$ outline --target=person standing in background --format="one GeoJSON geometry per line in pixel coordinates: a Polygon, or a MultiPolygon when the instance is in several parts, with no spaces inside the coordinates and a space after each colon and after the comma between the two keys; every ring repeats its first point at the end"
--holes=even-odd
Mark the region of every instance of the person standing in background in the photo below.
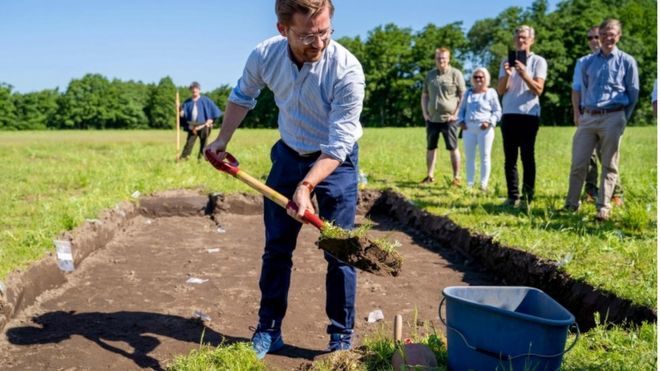
{"type": "Polygon", "coordinates": [[[185,161],[191,153],[198,136],[200,140],[200,149],[198,155],[198,160],[203,156],[203,152],[208,138],[212,130],[214,121],[222,116],[222,112],[212,100],[205,96],[201,95],[201,88],[199,83],[195,81],[189,86],[192,96],[182,103],[180,114],[184,121],[183,129],[188,133],[185,145],[180,158],[185,161]]]}
{"type": "Polygon", "coordinates": [[[601,185],[596,205],[597,209],[596,220],[603,221],[609,219],[611,208],[610,200],[618,177],[619,151],[621,138],[627,123],[631,117],[639,96],[639,81],[637,64],[633,57],[621,51],[616,46],[621,36],[621,24],[617,19],[607,19],[599,26],[600,51],[589,56],[582,62],[581,69],[582,80],[581,93],[584,106],[573,140],[569,187],[564,210],[571,211],[577,210],[580,205],[579,195],[584,181],[589,160],[595,148],[600,148],[602,164],[601,185]]]}
{"type": "Polygon", "coordinates": [[[465,91],[465,83],[462,73],[449,65],[450,57],[450,51],[445,48],[438,48],[435,54],[436,67],[428,72],[425,78],[421,98],[421,105],[426,127],[427,143],[427,154],[426,158],[427,170],[427,175],[421,183],[433,183],[437,148],[440,132],[444,138],[445,148],[449,151],[453,174],[452,185],[460,186],[460,153],[458,147],[457,129],[455,122],[462,97],[465,91]]]}
{"type": "Polygon", "coordinates": [[[501,116],[502,112],[497,93],[494,88],[489,88],[490,80],[490,75],[487,69],[479,67],[472,73],[472,88],[468,89],[463,97],[458,116],[457,123],[464,129],[463,138],[465,149],[467,187],[471,188],[474,183],[476,160],[476,147],[479,147],[481,169],[480,174],[480,190],[487,193],[491,166],[491,150],[495,135],[494,129],[501,116]]]}
{"type": "MultiPolygon", "coordinates": [[[[600,152],[597,147],[591,156],[585,182],[584,191],[587,202],[595,203],[598,193],[598,164],[600,161],[600,152]]],[[[575,126],[579,126],[579,120],[583,106],[581,92],[582,77],[581,72],[582,62],[592,54],[588,54],[578,59],[576,63],[573,76],[572,91],[572,101],[574,121],[575,126]]],[[[594,26],[587,32],[588,44],[593,54],[599,52],[600,48],[599,31],[598,26],[594,26]]],[[[611,201],[613,206],[623,206],[623,189],[621,185],[620,176],[615,185],[611,201]]]]}
{"type": "Polygon", "coordinates": [[[513,42],[517,51],[525,55],[525,62],[516,59],[514,65],[509,65],[509,61],[503,61],[500,67],[497,90],[499,94],[503,96],[502,101],[503,113],[501,126],[505,161],[505,172],[507,187],[507,199],[504,206],[519,206],[521,197],[517,167],[518,153],[520,151],[523,169],[522,198],[525,204],[529,204],[534,197],[536,173],[535,154],[535,143],[540,121],[540,107],[539,96],[543,93],[547,72],[547,63],[544,58],[531,52],[531,48],[535,40],[534,28],[523,24],[514,30],[513,42]]]}

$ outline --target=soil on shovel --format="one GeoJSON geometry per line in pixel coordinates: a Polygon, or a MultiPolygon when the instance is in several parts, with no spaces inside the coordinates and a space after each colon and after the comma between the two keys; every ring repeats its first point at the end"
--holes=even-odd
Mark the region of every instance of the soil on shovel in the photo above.
{"type": "MultiPolygon", "coordinates": [[[[201,342],[217,345],[250,340],[252,328],[257,323],[260,294],[258,283],[264,242],[263,219],[260,214],[245,215],[222,213],[215,220],[201,216],[135,217],[106,245],[90,255],[68,276],[66,283],[39,296],[35,303],[15,315],[6,325],[0,338],[0,370],[98,370],[164,369],[176,357],[198,348],[201,342]]],[[[414,321],[430,321],[438,332],[445,333],[437,315],[442,290],[445,286],[495,283],[489,276],[466,263],[464,258],[413,231],[401,231],[392,220],[375,216],[370,234],[374,237],[400,241],[399,251],[407,268],[396,277],[358,273],[357,312],[354,344],[359,346],[364,335],[377,331],[391,332],[393,316],[401,313],[404,318],[404,337],[412,336],[414,321]],[[369,324],[367,317],[377,310],[383,311],[384,321],[369,324]]],[[[292,370],[311,363],[327,346],[325,303],[325,275],[327,264],[321,251],[314,245],[320,235],[314,228],[302,228],[295,253],[287,315],[283,324],[283,336],[286,346],[280,351],[264,358],[269,370],[292,370]]]]}
{"type": "Polygon", "coordinates": [[[389,252],[384,249],[379,242],[372,240],[365,236],[360,237],[319,239],[319,247],[328,252],[340,260],[347,263],[352,266],[367,272],[381,276],[398,276],[401,270],[402,260],[399,254],[393,251],[389,252]]]}

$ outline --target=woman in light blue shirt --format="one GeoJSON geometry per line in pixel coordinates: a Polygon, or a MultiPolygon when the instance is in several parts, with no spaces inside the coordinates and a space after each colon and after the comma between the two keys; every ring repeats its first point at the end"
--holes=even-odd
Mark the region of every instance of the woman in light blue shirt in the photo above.
{"type": "Polygon", "coordinates": [[[495,136],[494,128],[501,117],[502,111],[497,93],[493,88],[489,88],[490,80],[490,75],[487,69],[480,67],[472,73],[472,88],[465,92],[458,115],[458,122],[464,130],[463,135],[466,164],[467,185],[470,189],[474,185],[476,148],[479,146],[481,168],[480,173],[480,189],[485,192],[488,188],[488,184],[491,168],[490,162],[492,145],[495,136]]]}

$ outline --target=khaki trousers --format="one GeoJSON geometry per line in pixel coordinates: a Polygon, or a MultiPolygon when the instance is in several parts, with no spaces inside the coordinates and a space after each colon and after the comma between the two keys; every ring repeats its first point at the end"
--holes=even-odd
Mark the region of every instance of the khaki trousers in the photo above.
{"type": "Polygon", "coordinates": [[[572,158],[567,199],[566,205],[573,208],[578,207],[582,187],[585,181],[590,159],[594,149],[599,148],[601,155],[601,174],[600,187],[601,191],[598,195],[597,206],[598,210],[610,210],[611,206],[610,202],[618,177],[619,152],[620,140],[626,125],[625,111],[618,111],[599,115],[594,115],[586,113],[581,116],[578,127],[574,135],[572,147],[572,158]]]}

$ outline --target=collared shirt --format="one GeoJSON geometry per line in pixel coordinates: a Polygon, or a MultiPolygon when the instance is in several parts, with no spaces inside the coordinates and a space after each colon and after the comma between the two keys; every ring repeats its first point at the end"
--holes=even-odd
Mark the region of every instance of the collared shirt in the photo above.
{"type": "Polygon", "coordinates": [[[423,89],[423,93],[427,94],[429,98],[427,106],[427,111],[430,117],[430,122],[447,122],[457,109],[460,99],[466,90],[465,83],[462,73],[454,67],[449,66],[445,71],[441,71],[436,67],[428,72],[424,81],[423,89]]]}
{"type": "Polygon", "coordinates": [[[581,71],[582,65],[585,59],[592,55],[594,53],[586,55],[585,55],[579,58],[576,62],[573,75],[572,84],[572,90],[579,92],[581,91],[582,81],[582,73],[581,71]]]}
{"type": "Polygon", "coordinates": [[[590,109],[609,109],[621,107],[625,107],[626,117],[630,119],[633,109],[637,102],[639,95],[639,81],[637,65],[633,57],[615,47],[608,56],[604,56],[601,52],[590,55],[583,62],[581,68],[582,80],[581,93],[584,107],[590,109]]]}
{"type": "Polygon", "coordinates": [[[489,88],[484,92],[476,93],[471,89],[467,90],[462,100],[460,109],[459,109],[457,122],[464,122],[467,124],[480,124],[484,122],[489,122],[493,128],[501,118],[502,112],[497,92],[493,88],[489,88]]]}
{"type": "MultiPolygon", "coordinates": [[[[536,116],[540,116],[540,104],[539,97],[530,90],[526,83],[512,66],[512,73],[508,81],[508,87],[502,98],[502,106],[504,114],[519,114],[536,116]]],[[[527,55],[526,69],[527,73],[534,79],[541,79],[546,80],[547,74],[547,63],[544,58],[533,53],[527,55]]],[[[500,64],[499,78],[505,77],[504,61],[500,64]]]]}
{"type": "Polygon", "coordinates": [[[300,70],[291,58],[287,39],[281,36],[277,36],[264,41],[258,45],[249,56],[242,76],[230,94],[229,101],[252,110],[256,104],[256,99],[264,86],[268,86],[273,92],[279,110],[278,119],[278,128],[283,142],[300,154],[307,154],[320,151],[343,163],[363,132],[359,119],[363,104],[365,81],[362,68],[358,60],[346,49],[331,39],[319,62],[305,62],[300,70]]]}
{"type": "MultiPolygon", "coordinates": [[[[581,71],[583,62],[587,58],[593,54],[589,54],[579,58],[576,62],[573,75],[572,84],[572,90],[576,92],[581,92],[582,80],[582,75],[581,71]]],[[[580,94],[580,107],[584,106],[583,102],[583,98],[580,94]]]]}

